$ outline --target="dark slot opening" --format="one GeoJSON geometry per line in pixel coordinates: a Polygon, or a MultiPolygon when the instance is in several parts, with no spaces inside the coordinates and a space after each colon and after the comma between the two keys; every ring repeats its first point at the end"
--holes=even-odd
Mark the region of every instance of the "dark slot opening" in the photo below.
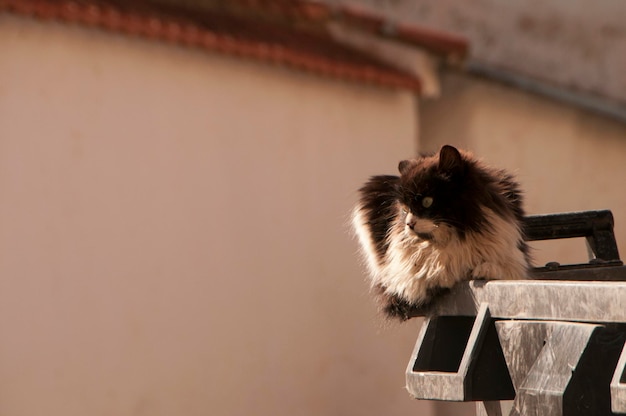
{"type": "Polygon", "coordinates": [[[456,373],[458,370],[466,347],[470,336],[475,317],[458,316],[440,316],[431,320],[421,347],[413,366],[413,371],[417,372],[422,371],[436,371],[456,373]]]}

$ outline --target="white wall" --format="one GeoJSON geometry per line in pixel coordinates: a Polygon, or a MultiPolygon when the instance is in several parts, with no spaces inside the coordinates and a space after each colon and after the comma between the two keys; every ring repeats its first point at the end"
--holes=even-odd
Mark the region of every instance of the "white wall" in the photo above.
{"type": "Polygon", "coordinates": [[[414,153],[416,140],[416,108],[411,94],[349,84],[240,60],[100,32],[0,15],[0,326],[0,414],[18,415],[382,415],[431,414],[431,404],[410,400],[404,388],[404,369],[417,334],[417,322],[385,329],[377,319],[346,223],[356,190],[370,174],[393,172],[398,160],[414,153]]]}

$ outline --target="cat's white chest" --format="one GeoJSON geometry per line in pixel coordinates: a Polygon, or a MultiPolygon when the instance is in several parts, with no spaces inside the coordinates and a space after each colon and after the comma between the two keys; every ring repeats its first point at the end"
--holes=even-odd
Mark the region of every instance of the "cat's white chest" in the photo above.
{"type": "Polygon", "coordinates": [[[449,259],[444,250],[431,241],[416,241],[409,243],[400,237],[395,240],[392,236],[387,258],[387,263],[383,273],[379,276],[380,282],[389,292],[397,294],[405,298],[418,300],[426,296],[427,290],[431,287],[449,287],[453,285],[454,281],[450,272],[456,268],[451,265],[449,259]]]}
{"type": "Polygon", "coordinates": [[[441,225],[436,229],[433,240],[422,240],[414,237],[399,224],[389,236],[389,248],[385,261],[385,265],[377,275],[374,282],[387,288],[388,293],[394,293],[404,298],[418,303],[427,298],[429,289],[440,288],[450,288],[460,281],[473,278],[488,279],[519,279],[525,275],[526,265],[523,252],[516,248],[516,243],[521,237],[519,230],[516,226],[494,215],[490,211],[484,214],[489,217],[496,233],[468,233],[465,238],[460,238],[458,234],[452,227],[441,225]]]}

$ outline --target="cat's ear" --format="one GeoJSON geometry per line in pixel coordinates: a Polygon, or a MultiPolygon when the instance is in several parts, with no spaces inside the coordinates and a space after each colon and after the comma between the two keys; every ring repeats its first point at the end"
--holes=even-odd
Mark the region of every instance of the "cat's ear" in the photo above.
{"type": "Polygon", "coordinates": [[[464,163],[462,156],[458,150],[454,147],[449,145],[444,145],[441,149],[439,153],[439,168],[440,172],[453,173],[461,171],[464,163]]]}
{"type": "Polygon", "coordinates": [[[414,165],[415,167],[416,161],[414,160],[403,160],[399,162],[398,168],[399,172],[403,175],[407,173],[414,165]]]}

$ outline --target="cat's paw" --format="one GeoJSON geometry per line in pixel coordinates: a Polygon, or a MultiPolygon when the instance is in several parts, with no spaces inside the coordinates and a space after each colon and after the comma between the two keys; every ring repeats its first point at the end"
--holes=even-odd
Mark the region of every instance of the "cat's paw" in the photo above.
{"type": "Polygon", "coordinates": [[[485,262],[475,267],[472,271],[472,278],[480,280],[491,280],[500,279],[504,278],[504,274],[502,268],[496,264],[488,262],[485,262]]]}
{"type": "Polygon", "coordinates": [[[424,297],[417,302],[411,302],[406,300],[395,294],[384,294],[384,297],[380,299],[383,301],[382,306],[382,310],[388,318],[394,319],[398,319],[401,321],[405,321],[413,317],[420,316],[424,316],[430,308],[430,299],[424,297]]]}
{"type": "Polygon", "coordinates": [[[395,295],[391,295],[384,306],[383,310],[387,317],[392,318],[396,318],[404,322],[414,316],[423,315],[425,314],[423,307],[407,301],[395,295]]]}

